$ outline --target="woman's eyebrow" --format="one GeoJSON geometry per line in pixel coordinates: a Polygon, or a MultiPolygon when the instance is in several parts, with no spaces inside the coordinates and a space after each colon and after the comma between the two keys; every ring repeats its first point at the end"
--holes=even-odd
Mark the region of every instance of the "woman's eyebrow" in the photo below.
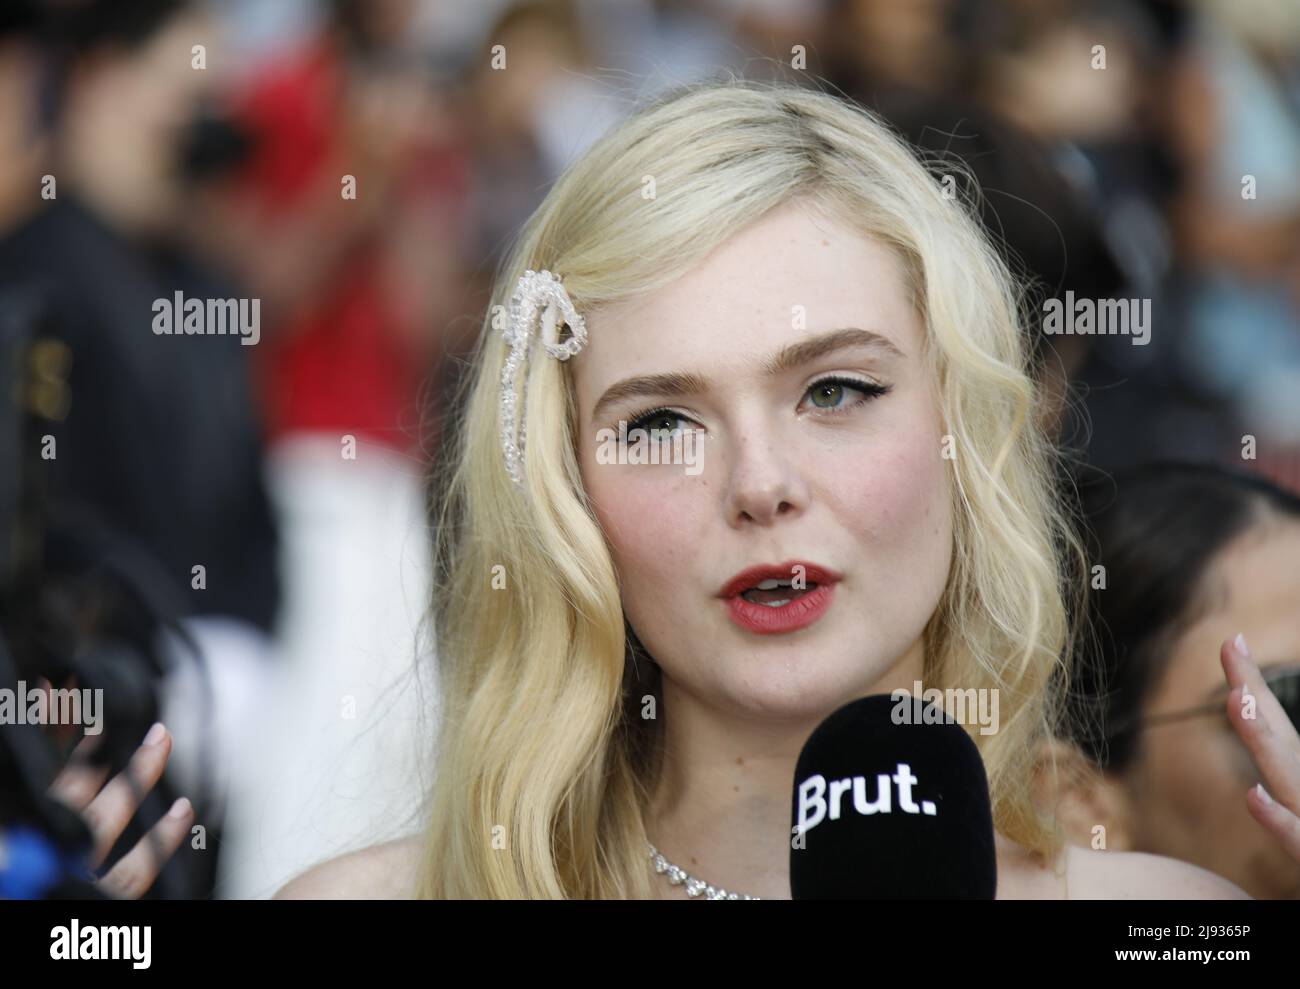
{"type": "MultiPolygon", "coordinates": [[[[765,374],[774,376],[842,349],[853,347],[875,350],[886,356],[905,358],[903,352],[884,335],[865,329],[849,327],[829,331],[812,338],[788,345],[761,363],[765,374]]],[[[667,372],[631,377],[619,381],[606,390],[594,406],[592,419],[596,421],[609,406],[633,397],[701,394],[709,388],[708,378],[693,372],[667,372]]]]}
{"type": "Polygon", "coordinates": [[[766,373],[774,376],[790,369],[800,366],[839,350],[852,347],[876,350],[885,355],[905,359],[905,355],[893,342],[883,335],[873,331],[852,327],[829,331],[812,338],[789,345],[764,362],[763,366],[766,373]]]}

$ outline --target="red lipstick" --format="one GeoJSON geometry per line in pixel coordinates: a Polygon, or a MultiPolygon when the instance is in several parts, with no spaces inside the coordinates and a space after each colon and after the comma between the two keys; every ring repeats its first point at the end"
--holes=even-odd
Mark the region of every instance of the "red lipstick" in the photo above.
{"type": "Polygon", "coordinates": [[[782,634],[810,626],[826,612],[833,600],[835,585],[842,576],[832,569],[804,561],[793,560],[786,563],[751,567],[737,574],[722,587],[718,595],[726,604],[729,616],[739,627],[756,634],[782,634]],[[757,584],[771,580],[792,583],[796,577],[801,577],[807,589],[770,589],[765,594],[778,596],[786,603],[772,604],[748,600],[743,593],[758,591],[757,584]]]}

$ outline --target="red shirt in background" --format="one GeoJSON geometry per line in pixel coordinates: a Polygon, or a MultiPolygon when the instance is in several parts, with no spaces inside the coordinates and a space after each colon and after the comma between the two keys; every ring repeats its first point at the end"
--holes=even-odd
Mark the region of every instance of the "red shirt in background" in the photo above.
{"type": "MultiPolygon", "coordinates": [[[[331,272],[319,297],[298,309],[290,324],[264,330],[258,352],[261,399],[270,438],[300,431],[358,434],[398,449],[410,446],[416,437],[418,391],[426,369],[411,342],[416,336],[400,327],[400,314],[381,277],[380,251],[375,243],[359,243],[331,272]]],[[[235,109],[236,116],[256,142],[238,183],[238,194],[251,197],[269,224],[308,210],[356,208],[338,194],[342,175],[336,173],[342,160],[343,78],[341,59],[332,44],[322,40],[288,60],[280,59],[255,79],[235,109]],[[319,194],[323,182],[335,189],[332,200],[319,194]]],[[[451,149],[439,154],[414,153],[398,194],[427,194],[430,184],[454,196],[466,182],[463,157],[451,149]]]]}

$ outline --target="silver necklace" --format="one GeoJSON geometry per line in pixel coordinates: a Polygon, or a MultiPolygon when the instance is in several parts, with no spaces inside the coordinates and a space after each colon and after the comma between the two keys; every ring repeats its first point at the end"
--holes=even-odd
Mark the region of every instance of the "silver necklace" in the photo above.
{"type": "Polygon", "coordinates": [[[659,874],[665,874],[669,883],[673,885],[684,885],[689,896],[694,898],[704,894],[704,899],[729,900],[758,900],[762,898],[744,894],[730,893],[691,875],[677,866],[669,862],[651,843],[647,842],[654,870],[659,874]]]}

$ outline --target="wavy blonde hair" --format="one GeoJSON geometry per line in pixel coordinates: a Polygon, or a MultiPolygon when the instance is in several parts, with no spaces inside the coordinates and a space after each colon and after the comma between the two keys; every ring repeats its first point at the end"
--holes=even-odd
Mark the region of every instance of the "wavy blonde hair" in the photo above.
{"type": "Polygon", "coordinates": [[[986,763],[997,830],[1047,857],[1060,850],[1061,834],[1031,800],[1035,743],[1053,733],[1070,650],[1072,561],[1082,560],[1072,526],[1053,489],[1053,450],[1041,433],[1014,281],[974,220],[970,203],[944,196],[941,184],[876,116],[838,97],[793,85],[729,81],[693,86],[643,110],[606,135],[564,173],[523,229],[497,278],[489,312],[434,480],[436,639],[441,704],[436,766],[417,895],[441,898],[637,898],[654,896],[643,820],[657,769],[657,720],[637,716],[643,669],[625,622],[612,557],[581,482],[575,439],[575,403],[569,366],[543,356],[527,363],[525,491],[517,492],[503,465],[499,419],[502,367],[508,350],[501,333],[510,293],[525,268],[557,270],[580,313],[668,284],[752,221],[796,197],[812,201],[895,249],[906,265],[947,430],[953,438],[954,554],[948,582],[924,633],[926,686],[1000,690],[1001,727],[993,736],[972,734],[986,763]]]}

